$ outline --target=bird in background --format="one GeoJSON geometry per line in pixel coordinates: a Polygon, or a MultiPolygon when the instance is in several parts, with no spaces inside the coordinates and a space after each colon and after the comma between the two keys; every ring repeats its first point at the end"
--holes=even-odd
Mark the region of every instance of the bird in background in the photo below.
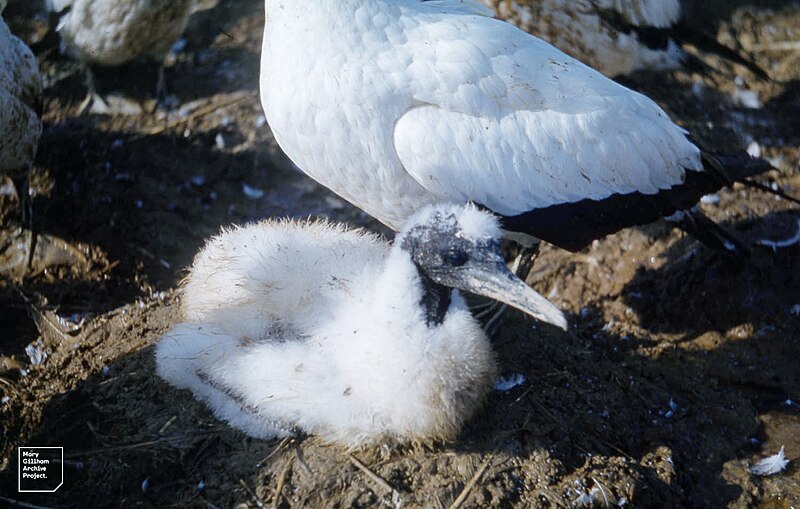
{"type": "Polygon", "coordinates": [[[41,114],[42,110],[41,103],[42,83],[37,62],[31,50],[18,38],[11,33],[2,16],[2,12],[6,5],[6,0],[0,0],[0,134],[0,176],[10,177],[16,191],[21,211],[21,231],[26,228],[30,231],[31,240],[28,249],[28,263],[30,263],[35,246],[35,236],[33,232],[32,205],[29,187],[29,179],[30,169],[35,159],[42,130],[41,114]]]}
{"type": "Polygon", "coordinates": [[[681,14],[680,0],[604,0],[595,2],[591,0],[519,0],[512,2],[504,0],[482,0],[486,5],[492,8],[496,16],[510,22],[529,33],[539,36],[563,51],[608,76],[627,74],[640,69],[662,70],[680,68],[683,52],[675,41],[667,36],[662,47],[652,48],[639,38],[633,27],[645,27],[665,31],[680,20],[681,14]],[[604,12],[617,14],[617,18],[632,28],[626,31],[619,31],[603,17],[604,12]]]}
{"type": "Polygon", "coordinates": [[[183,322],[173,327],[156,345],[157,373],[176,387],[189,389],[221,419],[255,437],[272,438],[299,430],[352,447],[387,437],[404,442],[450,441],[485,399],[498,368],[488,339],[455,288],[494,298],[566,329],[564,314],[510,272],[500,251],[501,232],[495,216],[470,205],[426,206],[410,217],[392,245],[371,234],[324,222],[267,221],[226,230],[210,240],[197,255],[183,288],[183,322]]]}
{"type": "Polygon", "coordinates": [[[91,66],[115,67],[134,61],[157,61],[159,65],[156,95],[159,100],[164,99],[165,91],[163,60],[171,47],[182,35],[192,14],[199,11],[213,8],[219,0],[47,0],[49,10],[59,16],[57,31],[61,38],[63,51],[83,64],[86,78],[87,96],[81,105],[81,112],[87,112],[94,106],[101,111],[108,111],[109,107],[97,91],[91,66]]]}
{"type": "Polygon", "coordinates": [[[764,71],[737,51],[720,43],[713,37],[687,24],[684,1],[675,0],[482,0],[498,18],[506,20],[526,31],[542,38],[564,52],[608,76],[624,75],[639,70],[669,70],[683,68],[704,72],[708,66],[697,57],[683,50],[683,45],[690,44],[700,50],[715,54],[735,63],[745,66],[759,78],[769,79],[764,71]]]}
{"type": "MultiPolygon", "coordinates": [[[[545,42],[493,17],[489,8],[473,0],[265,0],[266,17],[260,78],[261,105],[277,142],[298,167],[314,179],[397,231],[412,214],[429,204],[473,202],[497,215],[505,236],[524,247],[517,259],[517,267],[529,267],[540,239],[574,252],[622,228],[643,224],[689,209],[704,195],[772,167],[743,153],[722,157],[704,150],[652,100],[611,80],[545,42]]],[[[713,228],[705,237],[723,249],[737,247],[728,234],[709,221],[688,220],[688,227],[713,228]]],[[[697,210],[683,216],[698,217],[697,210]]]]}

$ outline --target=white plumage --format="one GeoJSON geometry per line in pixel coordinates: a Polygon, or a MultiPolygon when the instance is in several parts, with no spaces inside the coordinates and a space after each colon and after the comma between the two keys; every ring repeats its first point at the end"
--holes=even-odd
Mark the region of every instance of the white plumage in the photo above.
{"type": "Polygon", "coordinates": [[[667,40],[664,48],[653,49],[641,41],[635,32],[626,33],[617,29],[604,18],[609,15],[616,16],[625,23],[638,28],[666,29],[678,22],[682,13],[680,0],[481,0],[493,9],[496,16],[509,21],[526,31],[542,38],[572,56],[609,76],[625,74],[641,69],[657,70],[678,68],[686,55],[673,40],[667,40]]]}
{"type": "Polygon", "coordinates": [[[545,302],[544,314],[556,310],[507,270],[496,241],[500,234],[495,218],[472,207],[447,205],[424,209],[411,220],[392,246],[370,234],[319,222],[298,223],[269,221],[229,230],[210,240],[196,258],[184,289],[183,312],[185,322],[174,327],[157,346],[158,373],[177,387],[189,389],[220,418],[254,436],[267,438],[284,435],[297,428],[329,440],[352,445],[388,437],[403,440],[451,440],[488,392],[497,367],[487,337],[458,294],[440,282],[492,295],[492,284],[501,284],[510,304],[530,310],[545,302]]]}
{"type": "Polygon", "coordinates": [[[85,67],[88,94],[80,109],[85,112],[96,102],[102,112],[109,109],[102,97],[97,94],[90,64],[111,67],[135,61],[154,61],[160,63],[156,94],[161,100],[165,92],[163,73],[163,59],[171,47],[183,33],[192,14],[201,10],[213,8],[219,0],[47,0],[49,9],[61,16],[57,29],[62,41],[62,50],[74,58],[82,62],[85,67]]]}
{"type": "MultiPolygon", "coordinates": [[[[35,157],[42,128],[41,121],[36,110],[41,98],[41,79],[35,57],[29,48],[18,38],[12,34],[0,15],[0,134],[0,175],[6,175],[14,179],[18,192],[27,194],[27,178],[28,170],[35,157]]],[[[0,14],[5,6],[5,0],[0,0],[0,14]]],[[[20,200],[24,201],[27,197],[20,195],[20,200]]]]}
{"type": "Polygon", "coordinates": [[[105,66],[116,66],[139,59],[161,60],[185,29],[191,14],[199,10],[213,7],[217,1],[179,0],[49,0],[51,11],[63,13],[57,28],[65,49],[73,57],[87,63],[105,66]]]}
{"type": "Polygon", "coordinates": [[[652,195],[683,183],[688,172],[702,172],[700,151],[652,100],[617,84],[546,43],[506,23],[489,17],[489,9],[473,0],[267,0],[261,74],[261,100],[271,128],[284,151],[307,174],[396,230],[409,216],[428,203],[472,200],[503,216],[513,216],[549,206],[634,193],[652,195]]]}

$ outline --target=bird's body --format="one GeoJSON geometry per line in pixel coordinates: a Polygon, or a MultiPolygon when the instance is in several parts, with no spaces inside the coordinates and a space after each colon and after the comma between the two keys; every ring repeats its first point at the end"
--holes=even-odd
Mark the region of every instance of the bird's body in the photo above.
{"type": "Polygon", "coordinates": [[[481,0],[493,9],[496,16],[511,22],[525,31],[540,37],[577,59],[591,66],[608,76],[620,75],[643,69],[659,70],[679,68],[686,56],[677,42],[665,33],[681,19],[682,9],[680,0],[517,0],[512,2],[504,0],[481,0]],[[655,35],[654,40],[643,40],[636,30],[655,35]],[[621,29],[615,20],[631,29],[621,29]]]}
{"type": "MultiPolygon", "coordinates": [[[[113,67],[136,61],[153,61],[162,65],[165,55],[186,29],[190,16],[197,11],[212,8],[218,0],[48,0],[49,10],[60,15],[57,30],[61,38],[63,51],[81,62],[86,67],[88,96],[82,107],[85,111],[96,99],[103,100],[96,94],[94,80],[89,66],[94,65],[113,67]]],[[[159,67],[157,95],[164,95],[163,68],[159,67]]]]}
{"type": "Polygon", "coordinates": [[[0,16],[0,134],[0,175],[10,176],[15,183],[25,217],[28,173],[36,154],[42,126],[38,111],[41,98],[41,79],[35,57],[29,48],[18,38],[12,35],[4,21],[0,16]]]}
{"type": "Polygon", "coordinates": [[[683,189],[679,200],[642,200],[680,187],[693,174],[703,181],[706,177],[699,150],[653,101],[610,80],[539,39],[489,16],[486,8],[474,1],[368,0],[267,0],[261,79],[261,101],[277,141],[292,160],[307,174],[396,230],[416,210],[430,203],[475,201],[502,217],[505,228],[575,250],[616,228],[649,222],[672,212],[710,191],[683,189]],[[635,206],[604,232],[569,240],[565,224],[600,214],[605,200],[632,197],[635,206]],[[540,211],[544,216],[550,232],[542,231],[540,211]],[[561,214],[557,208],[566,205],[577,205],[561,214]]]}
{"type": "MultiPolygon", "coordinates": [[[[211,407],[217,416],[254,436],[276,437],[298,428],[328,440],[353,445],[387,436],[402,440],[450,440],[482,401],[497,367],[486,335],[456,292],[431,280],[450,282],[448,277],[484,257],[488,264],[511,279],[496,245],[499,230],[493,217],[472,207],[442,207],[423,210],[391,246],[372,235],[322,223],[265,222],[229,230],[212,239],[198,255],[184,287],[184,322],[168,333],[157,346],[158,373],[178,387],[187,388],[211,407]],[[470,253],[471,259],[455,259],[456,267],[444,267],[453,256],[470,253]],[[426,258],[434,245],[446,251],[426,258]]],[[[473,286],[473,275],[468,275],[464,284],[473,286]]],[[[526,292],[530,289],[517,280],[516,284],[526,292]]]]}
{"type": "Polygon", "coordinates": [[[173,44],[184,32],[190,16],[197,8],[197,0],[51,0],[51,10],[63,13],[57,28],[66,51],[70,56],[90,64],[105,66],[118,66],[138,59],[161,60],[173,44]]]}

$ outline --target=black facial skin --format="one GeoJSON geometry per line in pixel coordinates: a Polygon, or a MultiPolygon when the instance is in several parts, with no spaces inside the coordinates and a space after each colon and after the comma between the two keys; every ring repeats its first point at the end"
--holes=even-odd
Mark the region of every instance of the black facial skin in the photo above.
{"type": "Polygon", "coordinates": [[[499,240],[491,238],[470,239],[464,237],[455,216],[434,213],[429,220],[412,228],[401,237],[399,247],[410,256],[417,269],[423,284],[425,293],[420,303],[425,310],[429,325],[441,324],[449,307],[452,288],[491,298],[520,310],[538,319],[567,331],[568,324],[563,312],[532,289],[510,271],[502,255],[499,240]]]}
{"type": "Polygon", "coordinates": [[[401,248],[410,255],[419,272],[425,291],[421,304],[425,308],[428,325],[441,324],[451,301],[451,288],[464,289],[463,279],[473,264],[499,251],[499,245],[495,241],[475,242],[458,236],[458,226],[455,216],[438,216],[428,223],[414,227],[403,238],[401,248]]]}

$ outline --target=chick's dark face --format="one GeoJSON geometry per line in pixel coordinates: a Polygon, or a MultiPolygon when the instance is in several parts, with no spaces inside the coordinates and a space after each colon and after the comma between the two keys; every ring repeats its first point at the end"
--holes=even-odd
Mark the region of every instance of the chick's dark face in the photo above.
{"type": "Polygon", "coordinates": [[[420,235],[409,235],[404,240],[404,247],[409,253],[415,265],[432,280],[445,286],[471,291],[467,286],[467,281],[471,279],[470,275],[477,272],[507,270],[498,242],[491,240],[475,241],[456,236],[455,232],[431,231],[408,232],[420,235]]]}
{"type": "Polygon", "coordinates": [[[409,255],[419,271],[438,284],[495,299],[562,328],[566,328],[566,320],[560,310],[532,289],[509,270],[503,257],[498,239],[490,238],[472,239],[462,233],[455,216],[433,215],[428,221],[414,226],[403,235],[400,246],[409,255]]]}

